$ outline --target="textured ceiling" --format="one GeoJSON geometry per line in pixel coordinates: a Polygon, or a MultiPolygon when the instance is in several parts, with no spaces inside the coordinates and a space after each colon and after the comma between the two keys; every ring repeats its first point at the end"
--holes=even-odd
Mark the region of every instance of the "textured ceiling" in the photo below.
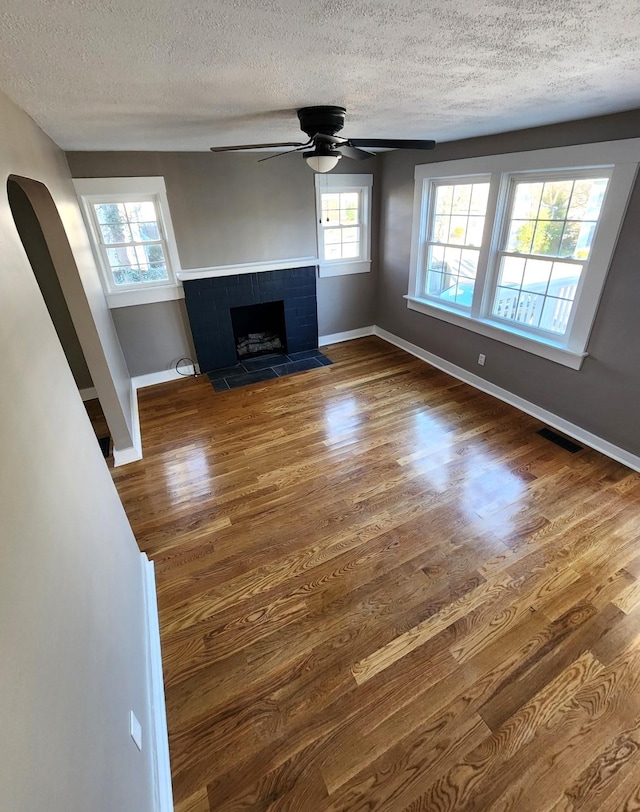
{"type": "Polygon", "coordinates": [[[339,104],[348,108],[344,135],[355,137],[425,137],[443,141],[568,120],[640,107],[640,4],[635,0],[384,0],[132,0],[3,0],[0,12],[0,85],[63,149],[206,150],[208,146],[299,139],[296,108],[314,104],[339,104]]]}

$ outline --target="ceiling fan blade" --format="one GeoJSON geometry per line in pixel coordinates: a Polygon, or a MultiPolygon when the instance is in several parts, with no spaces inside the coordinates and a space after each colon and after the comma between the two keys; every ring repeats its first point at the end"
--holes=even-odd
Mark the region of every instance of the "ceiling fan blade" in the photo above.
{"type": "Polygon", "coordinates": [[[288,151],[273,154],[257,160],[261,162],[286,155],[306,149],[312,146],[312,140],[304,144],[301,144],[292,149],[286,150],[288,151]]]}
{"type": "Polygon", "coordinates": [[[350,138],[349,143],[354,146],[359,147],[399,149],[417,149],[428,150],[433,149],[436,145],[435,140],[410,140],[388,139],[350,138]]]}
{"type": "Polygon", "coordinates": [[[374,153],[369,152],[359,149],[348,144],[344,144],[337,147],[337,151],[341,153],[345,157],[358,160],[363,160],[374,157],[374,153]]]}
{"type": "Polygon", "coordinates": [[[299,142],[282,142],[278,143],[273,143],[257,144],[234,146],[211,147],[210,151],[215,152],[238,151],[245,150],[270,148],[291,147],[300,147],[305,145],[299,142]]]}
{"type": "Polygon", "coordinates": [[[347,143],[347,138],[339,137],[323,133],[316,133],[311,139],[312,142],[326,143],[334,145],[342,145],[347,143]]]}

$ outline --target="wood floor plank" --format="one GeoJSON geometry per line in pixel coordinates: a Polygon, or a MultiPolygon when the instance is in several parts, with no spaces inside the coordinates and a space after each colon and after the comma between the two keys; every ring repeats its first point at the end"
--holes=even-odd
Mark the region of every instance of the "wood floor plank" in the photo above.
{"type": "Polygon", "coordinates": [[[537,435],[540,422],[373,337],[325,347],[333,366],[218,394],[205,378],[187,378],[138,391],[144,459],[111,471],[140,547],[155,561],[173,782],[176,812],[247,810],[306,812],[492,810],[640,811],[640,676],[640,475],[586,447],[573,455],[537,435]]]}

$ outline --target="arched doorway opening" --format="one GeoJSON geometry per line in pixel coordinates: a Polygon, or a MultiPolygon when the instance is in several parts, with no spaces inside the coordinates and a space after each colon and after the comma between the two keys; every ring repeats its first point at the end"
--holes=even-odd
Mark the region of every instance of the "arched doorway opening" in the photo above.
{"type": "Polygon", "coordinates": [[[101,413],[97,418],[102,435],[108,432],[113,439],[113,451],[118,465],[117,453],[136,458],[132,427],[130,396],[130,380],[117,338],[111,341],[109,328],[115,337],[115,329],[102,296],[97,303],[99,311],[95,317],[86,292],[58,210],[46,186],[32,179],[11,175],[7,181],[8,200],[17,230],[79,390],[95,390],[101,413]],[[106,356],[96,318],[100,320],[102,333],[106,333],[111,352],[111,362],[106,356]],[[111,371],[114,363],[120,377],[115,381],[111,371]]]}

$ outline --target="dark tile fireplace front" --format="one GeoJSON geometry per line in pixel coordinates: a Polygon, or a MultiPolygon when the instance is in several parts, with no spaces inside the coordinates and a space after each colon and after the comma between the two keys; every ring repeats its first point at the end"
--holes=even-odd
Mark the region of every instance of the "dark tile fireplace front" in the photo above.
{"type": "Polygon", "coordinates": [[[298,353],[318,348],[316,284],[315,266],[184,281],[185,300],[200,370],[204,372],[230,367],[247,358],[268,353],[298,353]],[[279,349],[272,346],[279,340],[283,347],[279,349]],[[248,352],[239,355],[239,347],[248,352]],[[262,332],[268,335],[258,338],[262,332]]]}

